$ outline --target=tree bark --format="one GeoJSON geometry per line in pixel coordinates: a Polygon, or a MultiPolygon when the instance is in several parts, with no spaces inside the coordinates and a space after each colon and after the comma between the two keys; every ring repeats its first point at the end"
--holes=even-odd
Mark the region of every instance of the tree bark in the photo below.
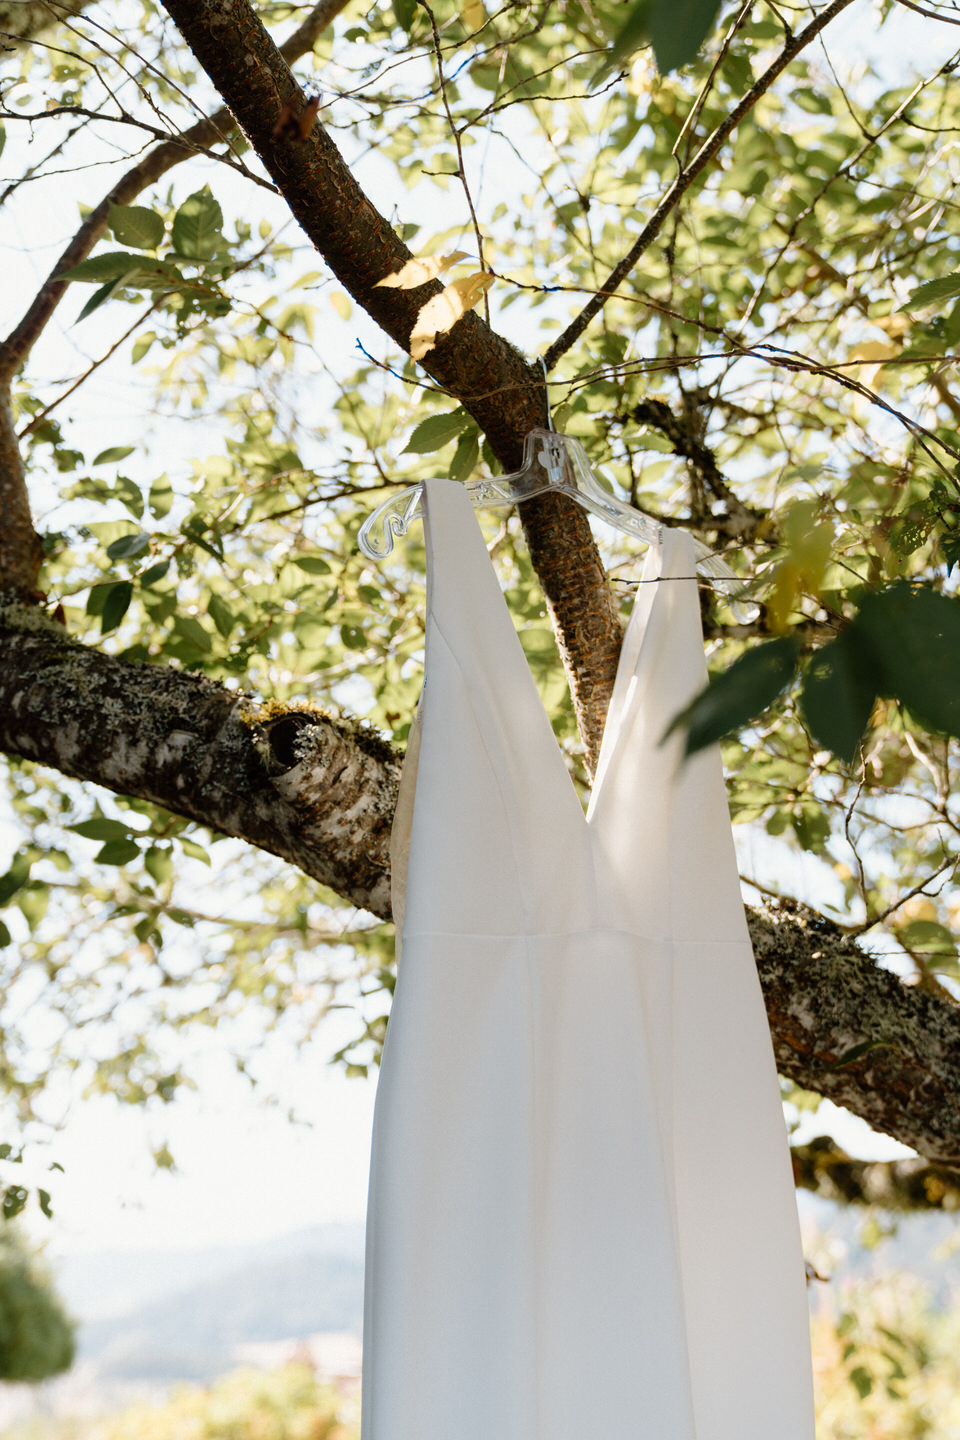
{"type": "MultiPolygon", "coordinates": [[[[353,904],[389,919],[389,838],[401,759],[373,733],[305,708],[267,715],[249,698],[200,676],[167,667],[125,661],[73,643],[56,623],[10,596],[0,606],[0,749],[120,793],[142,797],[185,817],[279,855],[353,904]]],[[[910,986],[879,967],[837,928],[799,905],[787,904],[747,912],[780,1073],[848,1108],[874,1126],[916,1149],[943,1169],[960,1169],[960,1005],[910,986]]]]}
{"type": "Polygon", "coordinates": [[[875,1206],[898,1213],[937,1210],[955,1211],[960,1209],[960,1178],[956,1173],[916,1157],[887,1162],[867,1161],[852,1158],[829,1136],[820,1136],[803,1146],[793,1145],[791,1152],[796,1186],[829,1200],[846,1205],[875,1206]]]}
{"type": "MultiPolygon", "coordinates": [[[[299,115],[307,99],[247,0],[163,0],[195,56],[232,111],[305,232],[346,289],[395,343],[407,350],[417,313],[428,298],[443,288],[436,281],[412,291],[378,287],[378,282],[409,260],[412,255],[359,186],[320,122],[303,141],[274,133],[278,116],[286,103],[299,115]]],[[[564,497],[549,494],[523,505],[522,516],[533,565],[544,591],[569,682],[589,770],[595,768],[622,638],[618,614],[585,513],[564,497]]],[[[465,315],[422,361],[423,368],[474,416],[505,471],[521,467],[525,435],[548,420],[542,373],[472,312],[465,315]]]]}
{"type": "Polygon", "coordinates": [[[355,904],[383,916],[389,915],[389,840],[401,761],[373,732],[333,721],[318,710],[293,710],[284,717],[268,716],[249,698],[200,676],[165,666],[125,661],[76,644],[62,627],[8,594],[0,606],[0,750],[50,766],[70,777],[103,785],[116,793],[139,796],[222,833],[241,838],[287,860],[355,904]]]}

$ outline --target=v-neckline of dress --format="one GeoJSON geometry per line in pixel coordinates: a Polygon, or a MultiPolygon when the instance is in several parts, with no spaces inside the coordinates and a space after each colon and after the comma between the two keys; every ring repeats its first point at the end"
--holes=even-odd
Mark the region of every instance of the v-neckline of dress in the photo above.
{"type": "MultiPolygon", "coordinates": [[[[460,502],[470,511],[475,542],[482,552],[503,618],[512,638],[506,641],[512,648],[513,664],[539,710],[553,753],[553,764],[560,772],[580,820],[588,829],[593,827],[607,772],[617,751],[626,712],[633,697],[634,687],[640,677],[654,609],[660,588],[655,582],[664,577],[665,543],[650,547],[645,558],[641,576],[625,627],[595,773],[589,792],[589,802],[585,810],[539,692],[506,599],[484,540],[482,529],[466,490],[459,482],[444,480],[428,483],[455,487],[460,502]],[[643,626],[638,640],[635,632],[643,626]]],[[[663,537],[667,545],[673,540],[689,541],[684,532],[667,531],[663,537]]]]}

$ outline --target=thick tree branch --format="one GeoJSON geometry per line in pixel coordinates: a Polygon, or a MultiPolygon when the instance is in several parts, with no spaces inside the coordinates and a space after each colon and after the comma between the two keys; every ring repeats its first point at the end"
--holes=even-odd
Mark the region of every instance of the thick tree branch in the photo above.
{"type": "Polygon", "coordinates": [[[25,596],[35,591],[42,557],[41,544],[33,526],[22,461],[8,388],[0,384],[0,587],[13,589],[25,596]]]}
{"type": "Polygon", "coordinates": [[[127,662],[77,644],[58,625],[8,594],[0,612],[0,750],[51,766],[65,775],[150,800],[169,810],[287,859],[355,904],[381,915],[389,914],[389,839],[400,769],[400,761],[372,732],[334,721],[317,711],[295,710],[283,717],[265,716],[253,702],[205,678],[165,666],[127,662]]]}
{"type": "Polygon", "coordinates": [[[789,39],[776,59],[704,142],[689,164],[681,167],[677,176],[632,246],[580,312],[548,349],[545,359],[549,369],[574,345],[594,317],[602,308],[608,293],[617,289],[658,235],[664,224],[692,183],[703,171],[738,125],[793,60],[852,0],[831,0],[830,4],[803,29],[789,39]]]}
{"type": "Polygon", "coordinates": [[[794,1145],[791,1149],[795,1181],[798,1186],[823,1198],[847,1205],[878,1206],[894,1212],[925,1211],[935,1209],[954,1211],[960,1209],[960,1178],[956,1173],[920,1158],[910,1158],[887,1162],[858,1160],[850,1157],[830,1136],[823,1135],[804,1145],[794,1145]]]}
{"type": "MultiPolygon", "coordinates": [[[[378,287],[378,282],[412,258],[409,251],[359,186],[321,123],[304,139],[276,136],[276,121],[285,105],[299,115],[307,100],[247,0],[164,0],[165,6],[207,74],[232,111],[308,237],[347,290],[393,340],[406,351],[418,309],[441,288],[437,281],[413,291],[378,287]]],[[[590,769],[597,757],[621,642],[619,618],[585,514],[565,497],[548,494],[521,507],[531,558],[546,596],[568,678],[590,769]]],[[[469,410],[487,436],[499,462],[509,471],[520,467],[524,437],[547,420],[541,372],[472,312],[463,317],[421,363],[430,375],[469,410]]]]}
{"type": "Polygon", "coordinates": [[[836,926],[792,901],[750,912],[750,928],[773,1036],[778,1069],[797,1083],[823,1095],[942,1166],[960,1171],[960,1004],[904,984],[891,972],[881,968],[836,926]]]}
{"type": "MultiPolygon", "coordinates": [[[[400,760],[370,732],[309,710],[264,714],[254,702],[207,679],[174,669],[125,661],[73,643],[59,626],[15,600],[0,609],[0,749],[123,794],[135,795],[287,859],[350,902],[389,918],[389,841],[400,760]]],[[[960,1173],[960,1005],[902,984],[834,926],[794,903],[750,911],[748,916],[780,1071],[804,1087],[818,1091],[918,1151],[937,1166],[960,1173]]]]}

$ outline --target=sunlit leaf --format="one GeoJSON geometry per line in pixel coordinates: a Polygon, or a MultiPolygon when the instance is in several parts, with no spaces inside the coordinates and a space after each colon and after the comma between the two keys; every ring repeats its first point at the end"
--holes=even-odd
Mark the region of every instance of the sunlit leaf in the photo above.
{"type": "Polygon", "coordinates": [[[410,339],[410,355],[415,360],[421,359],[434,348],[438,338],[449,331],[466,312],[478,303],[494,281],[494,277],[486,272],[477,272],[462,279],[452,282],[439,294],[431,298],[421,309],[414,324],[410,339]]]}
{"type": "Polygon", "coordinates": [[[409,289],[417,288],[440,275],[443,271],[468,258],[465,252],[458,251],[449,255],[417,258],[406,262],[399,271],[392,272],[377,283],[375,287],[409,289]]]}
{"type": "Polygon", "coordinates": [[[124,446],[113,446],[99,452],[94,459],[90,462],[92,466],[98,466],[104,464],[117,462],[125,458],[134,452],[135,447],[130,445],[124,446]]]}
{"type": "Polygon", "coordinates": [[[111,230],[120,243],[147,250],[155,250],[160,244],[164,235],[164,223],[162,217],[150,209],[140,206],[119,206],[110,204],[108,222],[111,230]]]}
{"type": "Polygon", "coordinates": [[[960,296],[960,271],[953,274],[926,282],[913,291],[909,298],[900,308],[907,311],[922,308],[933,303],[949,300],[960,296]]]}
{"type": "Polygon", "coordinates": [[[461,407],[454,410],[440,414],[429,416],[416,426],[402,453],[428,454],[437,451],[461,434],[467,426],[472,423],[469,413],[461,407]]]}
{"type": "Polygon", "coordinates": [[[186,199],[176,212],[172,227],[172,242],[177,253],[189,259],[204,260],[212,258],[222,241],[223,214],[221,208],[208,187],[204,186],[186,199]]]}

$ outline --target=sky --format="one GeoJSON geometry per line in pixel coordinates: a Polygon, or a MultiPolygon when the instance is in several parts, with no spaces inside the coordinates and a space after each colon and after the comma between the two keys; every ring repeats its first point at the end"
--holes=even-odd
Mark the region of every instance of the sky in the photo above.
{"type": "MultiPolygon", "coordinates": [[[[360,1221],[364,1214],[375,1079],[347,1078],[326,1061],[338,1043],[337,1016],[319,1029],[313,1049],[294,1058],[276,1041],[260,1057],[271,1087],[293,1097],[306,1123],[291,1125],[285,1107],[265,1108],[214,1051],[202,1061],[202,1089],[153,1115],[105,1099],[80,1101],[48,1154],[34,1154],[32,1179],[52,1190],[55,1216],[52,1222],[32,1213],[30,1230],[62,1254],[102,1249],[161,1249],[259,1240],[327,1221],[360,1221]],[[150,1154],[163,1143],[177,1161],[174,1171],[157,1171],[150,1154]],[[52,1158],[63,1166],[63,1174],[46,1169],[52,1158]]],[[[7,297],[32,293],[75,223],[77,201],[90,198],[89,174],[33,187],[29,210],[7,206],[0,218],[0,244],[7,297]]],[[[140,385],[121,359],[84,392],[83,406],[69,405],[79,444],[100,448],[96,438],[109,431],[109,443],[145,443],[137,396],[140,385]]],[[[960,33],[898,9],[884,30],[878,53],[890,84],[905,79],[902,68],[924,67],[948,56],[960,33]]],[[[37,364],[48,377],[72,374],[109,341],[110,316],[80,331],[70,323],[88,289],[67,303],[37,355],[37,364]]],[[[804,1124],[801,1135],[830,1128],[852,1152],[884,1158],[908,1152],[828,1105],[804,1124]]],[[[778,876],[785,889],[804,892],[810,879],[803,858],[792,857],[793,873],[783,874],[785,850],[771,849],[755,835],[740,834],[751,868],[778,876]]],[[[400,188],[394,198],[404,218],[417,219],[427,231],[450,224],[450,197],[422,185],[412,193],[400,188]]],[[[833,49],[853,59],[877,40],[862,3],[840,22],[833,49]]],[[[163,427],[164,465],[203,450],[196,423],[163,427]]],[[[219,193],[234,183],[220,167],[185,167],[174,182],[183,196],[210,177],[219,193]]],[[[4,177],[16,175],[26,153],[13,126],[0,168],[4,177]]],[[[389,209],[388,176],[374,164],[368,169],[380,208],[389,209]]],[[[350,350],[362,320],[358,313],[347,327],[331,313],[329,325],[350,350]]],[[[9,826],[0,824],[0,871],[12,839],[9,826]]],[[[144,460],[154,465],[158,431],[147,426],[152,447],[144,460]]],[[[267,214],[272,203],[257,192],[267,214]]],[[[0,329],[13,317],[0,314],[0,329]]]]}

